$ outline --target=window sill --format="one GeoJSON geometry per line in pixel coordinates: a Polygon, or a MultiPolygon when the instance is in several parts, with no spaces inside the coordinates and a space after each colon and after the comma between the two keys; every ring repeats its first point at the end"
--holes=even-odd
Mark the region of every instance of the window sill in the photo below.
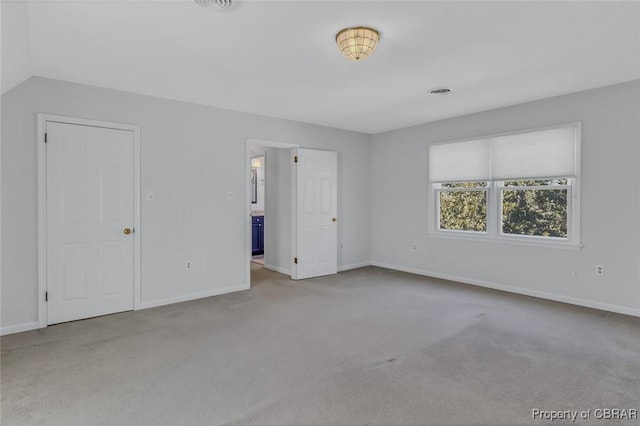
{"type": "Polygon", "coordinates": [[[428,238],[432,238],[453,240],[478,242],[494,244],[505,244],[529,247],[534,247],[551,249],[580,251],[584,245],[569,242],[553,241],[542,241],[534,238],[518,237],[498,237],[483,235],[476,235],[469,233],[452,231],[450,232],[429,232],[427,235],[428,238]]]}

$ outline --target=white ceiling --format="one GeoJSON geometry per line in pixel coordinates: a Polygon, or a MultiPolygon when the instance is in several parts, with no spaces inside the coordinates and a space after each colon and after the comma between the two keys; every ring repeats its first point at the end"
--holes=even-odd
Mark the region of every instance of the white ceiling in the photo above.
{"type": "Polygon", "coordinates": [[[301,1],[237,1],[233,10],[221,11],[204,9],[191,0],[167,1],[70,1],[41,0],[28,3],[31,74],[70,81],[370,133],[379,132],[640,78],[640,2],[545,2],[301,1]],[[372,57],[358,64],[343,59],[334,42],[336,32],[346,26],[365,25],[377,28],[382,35],[378,49],[372,57]],[[427,95],[428,90],[444,86],[452,89],[450,96],[427,95]]]}

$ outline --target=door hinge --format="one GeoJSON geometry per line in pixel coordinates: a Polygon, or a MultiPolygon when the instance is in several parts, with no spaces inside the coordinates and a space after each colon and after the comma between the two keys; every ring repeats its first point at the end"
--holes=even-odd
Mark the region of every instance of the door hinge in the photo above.
{"type": "Polygon", "coordinates": [[[298,259],[296,256],[294,259],[294,264],[298,264],[298,259]]]}
{"type": "Polygon", "coordinates": [[[298,163],[298,156],[294,156],[294,163],[298,163]]]}
{"type": "Polygon", "coordinates": [[[47,133],[45,133],[44,136],[44,143],[47,143],[47,139],[48,139],[47,133]]]}
{"type": "Polygon", "coordinates": [[[48,292],[49,291],[45,292],[45,302],[48,302],[48,292]]]}

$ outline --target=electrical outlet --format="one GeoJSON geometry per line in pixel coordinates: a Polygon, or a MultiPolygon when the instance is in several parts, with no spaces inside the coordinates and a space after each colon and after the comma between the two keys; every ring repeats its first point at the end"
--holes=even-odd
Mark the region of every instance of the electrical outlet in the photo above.
{"type": "Polygon", "coordinates": [[[603,276],[605,274],[605,270],[604,265],[596,265],[596,275],[601,276],[603,276]]]}
{"type": "Polygon", "coordinates": [[[191,270],[192,268],[192,262],[188,260],[185,263],[185,269],[187,270],[191,270]]]}
{"type": "Polygon", "coordinates": [[[340,246],[341,249],[344,249],[344,243],[341,243],[340,246]]]}
{"type": "Polygon", "coordinates": [[[413,244],[412,246],[412,250],[415,251],[417,250],[417,244],[413,244]]]}

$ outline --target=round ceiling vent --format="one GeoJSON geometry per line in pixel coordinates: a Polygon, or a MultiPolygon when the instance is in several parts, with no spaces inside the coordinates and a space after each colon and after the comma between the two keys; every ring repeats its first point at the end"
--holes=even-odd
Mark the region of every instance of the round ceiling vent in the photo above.
{"type": "Polygon", "coordinates": [[[229,9],[232,5],[232,0],[195,0],[195,2],[199,5],[203,7],[210,8],[217,8],[225,10],[229,9]]]}

